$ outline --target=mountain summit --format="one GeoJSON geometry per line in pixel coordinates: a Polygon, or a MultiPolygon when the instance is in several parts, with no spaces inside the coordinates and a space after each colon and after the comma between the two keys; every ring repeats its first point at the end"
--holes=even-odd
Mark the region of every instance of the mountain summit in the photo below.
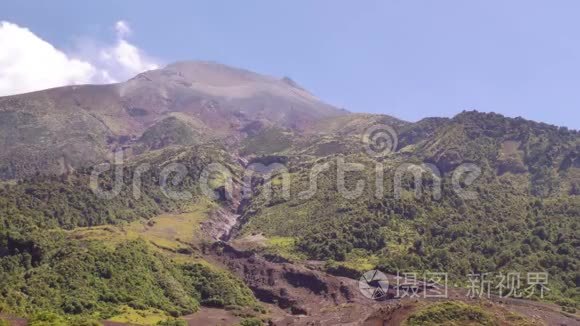
{"type": "Polygon", "coordinates": [[[37,172],[55,173],[100,161],[110,157],[113,150],[125,148],[146,134],[148,143],[145,147],[155,148],[169,144],[174,140],[183,141],[183,139],[166,139],[166,133],[175,133],[189,135],[198,139],[220,139],[238,136],[246,130],[275,124],[279,127],[300,130],[323,118],[346,114],[345,112],[323,102],[293,82],[211,62],[188,61],[171,64],[164,68],[145,72],[127,81],[119,84],[70,86],[0,98],[0,178],[5,179],[17,178],[37,172]]]}

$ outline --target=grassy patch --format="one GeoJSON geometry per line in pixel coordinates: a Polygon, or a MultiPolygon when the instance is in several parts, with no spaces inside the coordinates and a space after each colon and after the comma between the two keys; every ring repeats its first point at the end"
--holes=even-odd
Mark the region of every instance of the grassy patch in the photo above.
{"type": "Polygon", "coordinates": [[[171,316],[169,316],[164,312],[160,310],[156,309],[137,310],[132,308],[128,306],[123,306],[120,308],[121,314],[118,315],[110,319],[109,321],[134,324],[141,325],[154,325],[161,321],[167,320],[171,316]]]}
{"type": "Polygon", "coordinates": [[[114,226],[102,226],[82,228],[78,228],[70,232],[71,237],[84,240],[99,240],[113,248],[122,241],[142,238],[158,249],[174,252],[186,249],[201,242],[203,236],[200,230],[200,225],[206,218],[208,213],[215,205],[209,202],[202,201],[190,207],[185,212],[177,214],[163,214],[147,220],[144,219],[114,226]]]}
{"type": "Polygon", "coordinates": [[[355,249],[347,254],[345,261],[341,263],[345,266],[345,267],[364,272],[366,271],[375,269],[378,263],[379,263],[379,259],[376,255],[367,253],[365,250],[359,249],[355,249]]]}
{"type": "Polygon", "coordinates": [[[290,260],[294,261],[298,261],[306,259],[306,256],[298,251],[296,247],[296,238],[292,237],[287,237],[273,236],[266,239],[266,251],[270,253],[275,254],[290,260]]]}
{"type": "Polygon", "coordinates": [[[292,250],[294,247],[296,242],[294,237],[282,237],[274,236],[272,237],[267,239],[267,243],[269,246],[288,250],[292,250]]]}
{"type": "Polygon", "coordinates": [[[242,150],[241,151],[242,155],[251,153],[254,154],[268,154],[281,152],[292,146],[292,134],[283,130],[283,129],[273,127],[262,130],[254,136],[248,138],[244,141],[242,150]]]}
{"type": "Polygon", "coordinates": [[[462,302],[449,301],[449,302],[436,303],[411,315],[406,322],[407,326],[424,325],[446,325],[450,326],[477,325],[497,325],[497,322],[491,315],[484,311],[479,307],[466,304],[462,302]]]}

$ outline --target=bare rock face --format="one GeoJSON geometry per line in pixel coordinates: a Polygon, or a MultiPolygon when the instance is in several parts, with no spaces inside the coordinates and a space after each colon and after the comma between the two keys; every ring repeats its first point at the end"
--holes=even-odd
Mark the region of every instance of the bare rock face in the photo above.
{"type": "MultiPolygon", "coordinates": [[[[356,280],[334,276],[299,265],[287,263],[275,263],[253,253],[239,250],[225,243],[221,242],[213,245],[209,250],[209,254],[218,262],[243,279],[260,301],[271,304],[279,308],[283,312],[273,319],[274,325],[331,325],[349,323],[353,325],[362,325],[368,320],[378,320],[377,303],[362,296],[358,290],[358,284],[356,280]]],[[[385,302],[378,305],[385,307],[385,302]]]]}
{"type": "Polygon", "coordinates": [[[201,224],[201,228],[205,234],[207,234],[211,239],[218,240],[227,240],[229,236],[231,229],[236,225],[239,215],[232,213],[229,209],[220,208],[210,214],[209,218],[201,224]]]}
{"type": "Polygon", "coordinates": [[[354,281],[346,278],[335,277],[318,271],[308,269],[304,267],[287,263],[274,263],[250,252],[238,250],[227,244],[221,242],[213,245],[212,252],[231,270],[242,277],[250,287],[255,291],[262,301],[276,303],[282,308],[300,307],[307,302],[300,298],[316,298],[325,302],[336,304],[352,302],[355,298],[352,289],[344,290],[345,287],[356,285],[354,281]]]}

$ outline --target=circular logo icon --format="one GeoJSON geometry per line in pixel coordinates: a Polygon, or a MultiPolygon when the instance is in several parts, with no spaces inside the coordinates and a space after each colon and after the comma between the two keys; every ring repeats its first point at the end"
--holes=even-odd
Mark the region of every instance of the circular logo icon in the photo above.
{"type": "Polygon", "coordinates": [[[362,141],[365,147],[365,150],[368,155],[375,158],[384,157],[396,151],[398,144],[398,136],[394,129],[387,125],[375,125],[365,130],[362,137],[362,141]]]}
{"type": "Polygon", "coordinates": [[[386,275],[378,270],[372,270],[364,273],[359,280],[359,290],[366,298],[374,300],[381,300],[386,298],[388,289],[389,287],[389,283],[386,275]]]}

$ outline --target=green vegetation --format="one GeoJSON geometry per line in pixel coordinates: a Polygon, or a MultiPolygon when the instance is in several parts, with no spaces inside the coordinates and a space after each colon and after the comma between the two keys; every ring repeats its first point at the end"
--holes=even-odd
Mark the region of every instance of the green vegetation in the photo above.
{"type": "Polygon", "coordinates": [[[156,325],[156,324],[174,319],[173,317],[169,317],[168,313],[161,310],[152,308],[144,309],[136,309],[129,306],[124,305],[119,307],[119,313],[116,315],[108,319],[109,321],[125,323],[140,325],[156,325]]]}
{"type": "MultiPolygon", "coordinates": [[[[524,283],[527,272],[549,272],[547,299],[554,300],[565,297],[580,303],[580,259],[578,230],[580,203],[574,185],[580,182],[580,161],[575,157],[580,144],[577,132],[518,119],[507,119],[498,115],[466,112],[451,120],[437,119],[399,128],[405,147],[415,147],[402,155],[393,155],[382,159],[384,194],[376,197],[375,161],[360,153],[332,155],[320,158],[297,154],[289,166],[292,178],[290,200],[282,198],[280,184],[274,184],[274,197],[269,201],[259,189],[251,203],[244,208],[242,234],[261,233],[267,238],[288,237],[295,239],[294,255],[307,255],[308,259],[332,260],[328,271],[345,273],[377,267],[391,273],[410,271],[416,272],[435,271],[448,272],[453,280],[460,284],[466,282],[468,273],[494,273],[521,272],[524,283]],[[395,198],[393,181],[396,169],[403,163],[420,164],[425,161],[436,163],[443,173],[441,200],[432,197],[433,177],[424,172],[420,198],[415,198],[412,173],[403,174],[401,199],[395,198]],[[483,174],[467,189],[478,194],[475,200],[462,199],[452,188],[452,172],[455,166],[464,162],[476,162],[483,174]],[[358,199],[346,199],[338,192],[336,172],[338,158],[365,165],[364,171],[346,173],[345,185],[348,190],[355,189],[357,180],[363,180],[366,187],[358,199]],[[329,163],[329,169],[318,176],[318,191],[308,200],[301,199],[297,194],[310,188],[310,168],[320,163],[329,163]],[[517,167],[506,168],[512,158],[517,167]],[[421,132],[414,129],[424,124],[427,128],[421,132]]],[[[351,141],[348,136],[340,138],[343,143],[351,141]]]]}
{"type": "MultiPolygon", "coordinates": [[[[143,156],[140,160],[123,167],[123,177],[121,190],[119,194],[110,199],[103,199],[96,196],[90,186],[90,168],[73,174],[58,176],[48,176],[38,175],[22,181],[15,185],[6,185],[0,188],[0,223],[7,228],[20,228],[24,225],[31,224],[46,228],[58,227],[68,229],[79,227],[118,223],[143,218],[149,218],[164,212],[181,210],[190,202],[174,200],[165,195],[159,185],[159,177],[163,168],[173,162],[178,161],[186,166],[188,174],[177,187],[168,182],[168,189],[175,191],[190,191],[193,200],[200,197],[198,179],[204,167],[217,161],[232,167],[231,160],[227,158],[226,153],[221,150],[203,146],[199,146],[188,149],[169,149],[143,156]],[[133,193],[133,178],[140,163],[148,163],[152,168],[141,175],[140,197],[133,193]]],[[[114,185],[114,168],[101,175],[99,180],[101,189],[112,189],[114,185]]]]}
{"type": "Polygon", "coordinates": [[[123,241],[111,249],[100,241],[83,241],[68,238],[62,231],[46,232],[36,231],[25,240],[8,236],[1,241],[10,244],[11,253],[0,259],[0,289],[7,307],[12,312],[23,315],[32,315],[37,311],[49,311],[59,315],[81,315],[103,320],[119,315],[115,320],[137,322],[156,318],[162,320],[170,316],[178,316],[195,312],[200,304],[222,307],[227,305],[252,306],[256,304],[251,292],[243,283],[229,274],[202,263],[176,264],[161,254],[154,251],[142,240],[123,241]],[[141,316],[136,319],[130,315],[141,316]]]}
{"type": "Polygon", "coordinates": [[[200,224],[207,218],[207,214],[214,208],[215,204],[201,199],[199,202],[185,208],[184,212],[177,214],[167,213],[146,220],[142,219],[127,223],[123,223],[116,225],[107,225],[92,227],[77,228],[73,230],[69,231],[69,236],[76,239],[100,241],[109,247],[113,247],[124,241],[130,240],[143,239],[150,243],[154,248],[175,260],[186,261],[191,261],[190,253],[193,253],[193,248],[197,246],[204,240],[204,236],[200,231],[200,224]]]}
{"type": "MultiPolygon", "coordinates": [[[[509,176],[497,176],[486,171],[472,189],[478,192],[479,200],[463,200],[453,191],[449,179],[444,178],[442,200],[435,200],[426,193],[416,199],[407,191],[398,199],[393,198],[392,192],[383,198],[375,198],[371,187],[367,186],[361,200],[349,200],[342,197],[335,188],[331,173],[319,177],[319,191],[307,202],[294,197],[287,201],[271,200],[276,204],[266,204],[266,198],[257,198],[247,208],[245,232],[262,232],[267,238],[286,237],[297,238],[295,251],[312,259],[343,261],[348,267],[359,270],[377,266],[388,272],[407,271],[446,271],[457,281],[466,281],[467,274],[472,273],[520,271],[524,277],[527,272],[549,271],[549,297],[563,296],[578,299],[579,266],[580,256],[573,248],[578,247],[578,217],[580,213],[580,202],[577,197],[564,195],[546,198],[531,197],[509,183],[509,176]]],[[[295,193],[308,188],[307,180],[299,176],[293,180],[291,192],[295,193]]],[[[385,187],[392,187],[392,170],[385,169],[385,187]]],[[[373,184],[372,175],[362,175],[368,186],[373,184]]],[[[411,189],[411,180],[404,180],[406,189],[411,189]]],[[[347,181],[347,188],[352,189],[354,184],[347,181]]]]}
{"type": "Polygon", "coordinates": [[[156,324],[156,325],[161,326],[187,326],[187,322],[183,320],[175,319],[169,319],[167,320],[161,321],[156,324]]]}
{"type": "Polygon", "coordinates": [[[299,261],[304,259],[307,257],[296,250],[296,239],[292,237],[280,237],[274,236],[266,239],[266,253],[274,254],[282,257],[289,260],[294,261],[299,261]]]}
{"type": "Polygon", "coordinates": [[[154,125],[145,131],[138,141],[139,144],[136,149],[137,152],[143,152],[149,150],[155,150],[174,145],[180,145],[189,146],[200,142],[201,136],[185,122],[175,117],[168,117],[154,125]]]}
{"type": "Polygon", "coordinates": [[[261,326],[265,324],[259,319],[255,318],[245,318],[240,322],[240,326],[261,326]]]}
{"type": "Polygon", "coordinates": [[[246,155],[251,154],[273,154],[289,148],[292,144],[292,133],[275,127],[270,127],[259,131],[256,135],[247,139],[243,145],[242,154],[246,155]]]}
{"type": "MultiPolygon", "coordinates": [[[[94,324],[91,320],[111,320],[141,324],[152,324],[197,311],[200,304],[216,307],[255,307],[257,303],[251,291],[237,278],[192,256],[194,246],[201,241],[199,224],[216,204],[200,199],[196,180],[204,166],[223,155],[220,151],[197,147],[192,150],[165,150],[146,158],[150,162],[170,162],[178,157],[181,163],[186,164],[190,173],[175,190],[189,190],[198,204],[174,201],[161,194],[154,174],[159,172],[160,166],[144,175],[140,198],[133,197],[129,181],[134,167],[140,162],[125,166],[125,187],[117,198],[106,200],[97,198],[88,187],[88,170],[58,177],[40,175],[0,189],[0,294],[3,311],[29,317],[32,325],[94,324]],[[179,214],[167,213],[147,220],[143,219],[169,211],[183,211],[179,214]]],[[[102,184],[105,188],[112,184],[112,173],[103,175],[102,184]]]]}
{"type": "Polygon", "coordinates": [[[453,301],[434,304],[410,316],[407,321],[407,325],[411,326],[420,325],[430,326],[431,325],[461,326],[466,325],[481,325],[486,326],[499,325],[490,314],[485,312],[479,307],[468,305],[461,302],[453,301]]]}

